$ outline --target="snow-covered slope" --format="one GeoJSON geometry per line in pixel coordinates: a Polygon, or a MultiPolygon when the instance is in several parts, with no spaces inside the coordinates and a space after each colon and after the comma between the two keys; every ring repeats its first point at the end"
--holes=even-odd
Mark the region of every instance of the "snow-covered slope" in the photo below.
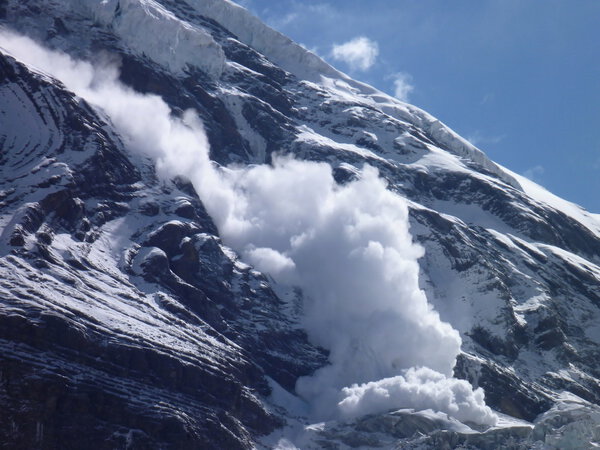
{"type": "Polygon", "coordinates": [[[233,448],[250,442],[247,430],[268,431],[280,422],[264,409],[257,397],[269,393],[265,373],[289,388],[297,376],[305,373],[324,359],[308,343],[298,327],[279,311],[281,305],[262,276],[243,264],[219,242],[214,226],[187,182],[161,183],[155,177],[152,162],[138,158],[132,161],[106,122],[55,82],[32,72],[9,57],[2,56],[2,116],[18,118],[19,124],[3,121],[1,128],[3,140],[2,181],[2,355],[2,399],[6,413],[2,417],[2,441],[60,449],[64,444],[119,446],[137,434],[155,444],[180,446],[187,442],[203,442],[233,448]],[[252,349],[252,359],[244,348],[252,349]]]}
{"type": "Polygon", "coordinates": [[[424,248],[419,274],[420,286],[441,318],[460,333],[462,344],[453,374],[484,390],[486,402],[501,418],[493,428],[462,422],[441,412],[407,410],[415,405],[398,405],[398,410],[309,425],[305,405],[296,395],[296,380],[326,365],[328,354],[306,335],[304,292],[273,281],[279,278],[258,272],[223,243],[195,188],[186,179],[157,177],[155,161],[134,150],[108,109],[90,105],[33,62],[0,34],[0,299],[0,400],[6,413],[0,417],[0,434],[9,447],[82,447],[249,448],[256,445],[275,446],[425,447],[522,448],[587,448],[595,443],[600,401],[600,220],[498,165],[430,115],[349,78],[226,0],[58,0],[25,2],[10,0],[0,3],[2,26],[32,37],[45,46],[103,66],[118,63],[121,82],[139,92],[160,95],[177,116],[192,107],[205,125],[212,160],[220,164],[270,164],[276,152],[330,165],[340,186],[361,177],[364,163],[377,168],[389,189],[407,201],[412,238],[424,248]]]}

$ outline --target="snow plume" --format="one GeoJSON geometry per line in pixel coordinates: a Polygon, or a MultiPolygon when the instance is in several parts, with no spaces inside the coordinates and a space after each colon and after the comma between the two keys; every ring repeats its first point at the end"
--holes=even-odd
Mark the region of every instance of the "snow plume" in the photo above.
{"type": "Polygon", "coordinates": [[[233,198],[223,198],[234,194],[229,190],[218,189],[223,185],[217,172],[213,170],[209,157],[209,145],[201,123],[194,111],[188,110],[179,118],[173,116],[170,108],[160,96],[141,94],[122,84],[119,80],[118,67],[101,57],[101,65],[93,65],[88,62],[76,60],[63,53],[46,49],[27,37],[18,35],[0,28],[0,47],[27,65],[60,81],[70,90],[97,108],[111,120],[127,147],[137,152],[155,158],[159,174],[167,178],[179,174],[199,174],[195,177],[200,184],[199,190],[205,193],[204,201],[213,204],[233,204],[233,198]]]}
{"type": "Polygon", "coordinates": [[[297,393],[311,404],[315,418],[353,417],[397,408],[434,409],[464,420],[493,425],[496,417],[485,404],[482,391],[452,377],[452,370],[461,345],[459,334],[432,309],[418,285],[418,259],[424,251],[412,242],[408,222],[408,207],[404,199],[389,191],[375,169],[365,166],[358,180],[341,186],[334,181],[330,165],[277,157],[272,165],[216,169],[209,159],[209,147],[202,125],[191,110],[178,119],[160,97],[140,94],[122,85],[114,68],[100,68],[42,48],[28,39],[0,31],[0,45],[22,61],[61,80],[68,88],[107,114],[127,146],[157,159],[159,172],[167,178],[179,173],[190,178],[220,231],[223,241],[259,269],[270,274],[277,282],[301,287],[305,297],[305,326],[311,341],[330,350],[330,364],[297,382],[297,393]]]}
{"type": "Polygon", "coordinates": [[[403,375],[383,379],[378,381],[347,387],[342,390],[345,397],[339,404],[340,410],[345,417],[351,417],[393,409],[400,405],[410,405],[412,409],[421,410],[429,409],[445,412],[462,422],[470,422],[494,425],[498,417],[484,404],[484,392],[480,389],[474,390],[468,381],[447,377],[429,368],[409,368],[403,375]]]}

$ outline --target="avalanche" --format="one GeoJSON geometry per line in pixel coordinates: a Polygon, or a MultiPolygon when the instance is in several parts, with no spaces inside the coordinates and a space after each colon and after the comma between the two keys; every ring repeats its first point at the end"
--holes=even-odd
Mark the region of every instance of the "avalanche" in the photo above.
{"type": "Polygon", "coordinates": [[[428,113],[346,76],[228,0],[7,0],[0,2],[0,23],[60,53],[4,31],[0,36],[0,314],[0,400],[7,413],[0,415],[1,440],[15,447],[144,447],[192,446],[218,448],[297,447],[410,448],[590,448],[598,445],[600,330],[600,223],[597,217],[501,167],[428,113]]]}
{"type": "Polygon", "coordinates": [[[312,341],[330,351],[330,365],[298,381],[297,391],[311,406],[314,419],[333,418],[340,414],[354,416],[397,408],[436,409],[465,420],[490,425],[495,423],[495,416],[485,404],[482,389],[473,390],[467,382],[452,379],[452,372],[461,344],[460,335],[432,309],[418,283],[418,260],[423,250],[411,242],[406,201],[388,190],[375,169],[365,166],[358,180],[341,186],[336,183],[329,165],[276,157],[273,164],[219,171],[210,163],[208,143],[201,125],[191,110],[177,118],[159,96],[139,94],[121,84],[116,69],[74,60],[67,55],[47,50],[27,38],[3,31],[1,36],[4,47],[20,60],[57,78],[77,94],[106,113],[131,149],[155,157],[164,176],[184,175],[190,179],[217,225],[224,241],[258,268],[269,273],[277,282],[298,285],[305,294],[305,327],[312,341]]]}

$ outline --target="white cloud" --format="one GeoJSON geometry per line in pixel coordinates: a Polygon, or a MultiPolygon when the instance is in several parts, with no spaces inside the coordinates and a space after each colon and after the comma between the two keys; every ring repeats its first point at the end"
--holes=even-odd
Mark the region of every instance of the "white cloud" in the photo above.
{"type": "Polygon", "coordinates": [[[476,146],[488,144],[497,144],[501,142],[507,135],[487,135],[478,130],[477,130],[472,133],[465,138],[473,145],[476,146]]]}
{"type": "Polygon", "coordinates": [[[315,417],[324,418],[354,416],[406,407],[438,409],[461,419],[491,424],[496,418],[484,404],[482,391],[473,389],[469,384],[452,378],[452,370],[461,346],[460,335],[432,309],[419,285],[419,260],[423,249],[411,241],[406,200],[388,190],[376,169],[365,165],[358,180],[341,186],[335,182],[330,165],[275,157],[273,164],[239,168],[216,169],[209,158],[209,146],[202,125],[192,110],[177,118],[161,97],[137,93],[120,83],[115,69],[97,67],[45,49],[30,40],[0,31],[1,44],[21,60],[58,78],[71,90],[108,115],[128,148],[155,158],[161,176],[185,175],[191,180],[219,230],[223,241],[259,269],[269,273],[277,282],[298,284],[304,294],[304,325],[311,341],[330,350],[329,364],[297,382],[297,392],[311,404],[315,417]]]}
{"type": "Polygon", "coordinates": [[[307,4],[306,2],[293,0],[286,4],[286,12],[282,14],[278,11],[270,7],[263,8],[260,12],[260,16],[266,18],[265,21],[273,28],[280,31],[285,30],[291,24],[301,26],[305,23],[314,21],[317,15],[319,19],[336,17],[338,13],[332,6],[326,3],[307,4]]]}
{"type": "Polygon", "coordinates": [[[523,176],[534,182],[540,182],[544,173],[545,173],[545,169],[544,167],[540,165],[536,165],[536,166],[530,168],[526,170],[523,174],[523,176]]]}
{"type": "Polygon", "coordinates": [[[339,15],[339,12],[337,11],[328,3],[306,4],[305,2],[301,2],[302,8],[306,8],[306,10],[312,14],[326,15],[333,17],[339,15]]]}
{"type": "Polygon", "coordinates": [[[333,60],[341,61],[349,65],[352,70],[360,70],[364,71],[373,66],[379,53],[378,44],[364,36],[360,36],[342,44],[333,44],[332,54],[333,60]]]}
{"type": "Polygon", "coordinates": [[[484,105],[490,102],[493,102],[495,98],[495,94],[492,92],[490,92],[485,94],[480,102],[480,105],[484,105]]]}
{"type": "Polygon", "coordinates": [[[394,88],[394,96],[402,101],[407,102],[411,93],[414,89],[414,86],[412,84],[412,76],[409,74],[404,72],[400,72],[390,76],[393,80],[394,88]]]}
{"type": "Polygon", "coordinates": [[[277,30],[281,30],[291,23],[297,20],[299,16],[299,14],[295,12],[290,12],[282,16],[276,16],[268,18],[266,21],[268,25],[277,30]]]}

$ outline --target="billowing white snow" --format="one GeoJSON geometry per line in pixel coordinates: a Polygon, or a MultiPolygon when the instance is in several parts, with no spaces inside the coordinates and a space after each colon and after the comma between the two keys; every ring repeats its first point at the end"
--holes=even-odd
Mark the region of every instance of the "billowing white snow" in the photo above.
{"type": "Polygon", "coordinates": [[[366,166],[360,174],[360,179],[342,186],[336,184],[329,165],[275,157],[274,165],[217,171],[209,160],[208,143],[200,124],[191,110],[180,118],[173,117],[167,104],[158,96],[144,96],[120,84],[115,69],[99,68],[44,49],[28,39],[2,33],[2,45],[23,61],[58,78],[69,88],[105,112],[130,148],[157,158],[159,170],[166,175],[183,174],[190,178],[218,227],[224,241],[248,260],[280,282],[300,286],[305,294],[305,328],[314,342],[330,350],[330,364],[298,382],[297,392],[312,405],[314,417],[332,418],[341,414],[358,415],[398,408],[435,408],[462,419],[492,425],[496,417],[485,404],[482,390],[474,390],[467,382],[452,379],[452,370],[461,345],[459,334],[432,309],[418,283],[419,267],[417,261],[424,251],[412,242],[408,227],[407,201],[388,190],[375,169],[366,166]]]}
{"type": "Polygon", "coordinates": [[[339,405],[344,416],[350,417],[397,408],[398,404],[410,405],[414,408],[420,410],[430,409],[443,412],[463,422],[471,422],[492,425],[496,425],[497,417],[484,403],[484,392],[480,389],[474,391],[468,381],[445,377],[439,373],[426,368],[415,369],[411,368],[403,375],[349,387],[342,389],[345,396],[339,405]]]}

